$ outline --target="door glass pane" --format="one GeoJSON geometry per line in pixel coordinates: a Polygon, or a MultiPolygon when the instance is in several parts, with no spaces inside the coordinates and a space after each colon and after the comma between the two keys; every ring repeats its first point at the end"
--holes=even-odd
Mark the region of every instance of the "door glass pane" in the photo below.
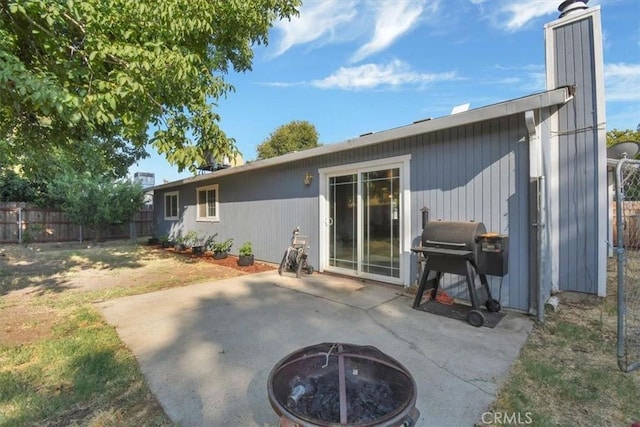
{"type": "Polygon", "coordinates": [[[363,224],[363,235],[362,272],[392,277],[399,277],[400,244],[399,233],[400,202],[399,183],[399,168],[382,170],[362,173],[361,178],[362,182],[363,224]]]}
{"type": "Polygon", "coordinates": [[[357,269],[357,223],[356,217],[357,213],[357,174],[338,176],[329,178],[329,206],[330,214],[329,265],[331,266],[355,270],[357,269]]]}

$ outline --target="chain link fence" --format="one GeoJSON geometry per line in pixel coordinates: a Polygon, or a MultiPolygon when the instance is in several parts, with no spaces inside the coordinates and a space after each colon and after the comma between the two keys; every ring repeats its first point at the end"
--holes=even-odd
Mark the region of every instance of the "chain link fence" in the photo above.
{"type": "Polygon", "coordinates": [[[617,254],[617,305],[618,309],[617,346],[618,365],[622,371],[627,372],[640,368],[640,160],[622,159],[616,164],[615,191],[615,203],[614,207],[615,215],[614,240],[617,254]]]}

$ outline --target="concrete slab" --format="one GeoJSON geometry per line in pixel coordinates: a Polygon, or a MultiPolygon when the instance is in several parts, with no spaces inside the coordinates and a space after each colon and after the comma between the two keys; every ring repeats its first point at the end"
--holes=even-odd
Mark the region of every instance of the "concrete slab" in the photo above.
{"type": "Polygon", "coordinates": [[[119,335],[136,356],[152,390],[172,420],[183,426],[214,426],[239,425],[277,426],[278,418],[268,402],[266,383],[271,369],[282,357],[299,348],[324,342],[340,342],[374,346],[401,362],[414,376],[418,389],[417,406],[421,413],[418,426],[473,426],[493,400],[500,384],[532,328],[532,322],[525,316],[509,313],[495,329],[475,328],[462,322],[411,309],[412,299],[401,294],[399,288],[375,285],[323,274],[316,274],[299,279],[278,276],[275,271],[118,299],[98,304],[107,321],[116,327],[119,335]]]}

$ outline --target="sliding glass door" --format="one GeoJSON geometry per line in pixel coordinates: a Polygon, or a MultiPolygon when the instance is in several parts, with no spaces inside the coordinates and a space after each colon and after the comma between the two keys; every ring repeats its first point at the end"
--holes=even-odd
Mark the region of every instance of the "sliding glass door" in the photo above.
{"type": "Polygon", "coordinates": [[[334,175],[327,175],[327,217],[325,222],[328,235],[328,251],[326,265],[329,270],[345,271],[349,274],[371,276],[381,276],[400,279],[401,238],[400,221],[402,215],[400,167],[385,167],[355,170],[334,175]]]}
{"type": "Polygon", "coordinates": [[[350,174],[348,175],[334,176],[329,178],[329,207],[330,211],[329,232],[329,266],[357,271],[357,174],[350,174]]]}
{"type": "Polygon", "coordinates": [[[360,173],[362,192],[362,252],[361,267],[363,272],[392,277],[399,277],[400,248],[399,229],[399,168],[360,173]]]}

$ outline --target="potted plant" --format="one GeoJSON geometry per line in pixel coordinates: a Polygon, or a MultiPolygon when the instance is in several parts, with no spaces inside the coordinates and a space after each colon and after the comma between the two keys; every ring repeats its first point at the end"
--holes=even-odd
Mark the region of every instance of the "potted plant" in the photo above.
{"type": "Polygon", "coordinates": [[[191,248],[196,245],[197,245],[198,239],[198,235],[196,231],[194,230],[190,230],[184,235],[183,242],[187,248],[191,248]]]}
{"type": "Polygon", "coordinates": [[[185,238],[184,236],[177,236],[174,241],[174,248],[176,252],[180,252],[185,251],[187,247],[186,243],[185,238]]]}
{"type": "Polygon", "coordinates": [[[206,248],[209,244],[210,240],[211,239],[205,236],[197,236],[197,237],[193,239],[191,248],[193,254],[204,254],[206,248]]]}
{"type": "Polygon", "coordinates": [[[161,244],[162,248],[168,248],[174,245],[174,241],[167,235],[162,235],[164,236],[160,236],[159,240],[160,246],[161,244]]]}
{"type": "Polygon", "coordinates": [[[225,241],[216,243],[215,242],[211,244],[211,250],[213,254],[214,259],[222,259],[226,258],[232,246],[233,240],[234,239],[230,238],[225,241]]]}
{"type": "Polygon", "coordinates": [[[251,242],[247,241],[240,247],[239,251],[238,266],[249,266],[253,265],[254,261],[254,255],[252,250],[252,246],[251,242]]]}

